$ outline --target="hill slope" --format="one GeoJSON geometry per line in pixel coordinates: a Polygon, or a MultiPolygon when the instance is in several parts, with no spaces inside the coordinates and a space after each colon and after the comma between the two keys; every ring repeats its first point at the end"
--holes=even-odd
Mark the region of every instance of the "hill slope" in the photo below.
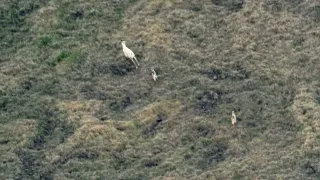
{"type": "Polygon", "coordinates": [[[273,0],[199,0],[160,0],[156,1],[138,0],[82,0],[78,1],[72,0],[6,0],[0,3],[1,40],[0,45],[0,139],[0,179],[318,179],[320,175],[320,62],[318,56],[320,52],[320,4],[315,0],[286,0],[280,2],[273,0]],[[141,65],[137,71],[131,62],[123,56],[120,39],[126,39],[128,47],[134,51],[141,65]],[[238,125],[232,128],[230,120],[232,110],[238,117],[238,125]],[[155,68],[159,76],[159,82],[152,81],[150,67],[155,68]]]}

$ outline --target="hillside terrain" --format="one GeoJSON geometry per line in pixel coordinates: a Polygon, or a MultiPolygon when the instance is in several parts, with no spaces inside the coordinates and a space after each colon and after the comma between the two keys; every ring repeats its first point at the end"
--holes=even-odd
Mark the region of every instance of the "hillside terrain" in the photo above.
{"type": "Polygon", "coordinates": [[[0,8],[0,179],[34,180],[41,179],[63,180],[67,179],[86,180],[91,179],[130,180],[153,179],[181,180],[186,179],[200,180],[209,179],[295,179],[299,180],[320,179],[320,2],[314,0],[153,0],[1,0],[0,8]],[[141,65],[137,70],[130,60],[125,58],[122,51],[120,40],[126,40],[126,44],[136,55],[141,65]],[[237,115],[238,123],[233,127],[230,120],[232,110],[237,115]],[[158,74],[158,81],[154,82],[151,75],[152,66],[158,74]]]}

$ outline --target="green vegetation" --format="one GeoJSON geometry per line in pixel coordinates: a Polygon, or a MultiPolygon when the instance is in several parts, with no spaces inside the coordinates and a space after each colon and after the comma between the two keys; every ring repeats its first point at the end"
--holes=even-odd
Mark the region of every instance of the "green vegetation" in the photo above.
{"type": "Polygon", "coordinates": [[[267,0],[228,0],[188,1],[164,0],[155,1],[139,0],[94,0],[86,1],[64,0],[6,0],[0,3],[0,146],[0,179],[195,179],[319,179],[320,175],[320,135],[319,131],[320,93],[319,30],[320,5],[317,1],[287,0],[283,1],[267,0]],[[135,53],[141,65],[138,70],[123,55],[120,42],[123,38],[135,53]],[[159,82],[152,81],[150,67],[154,67],[159,76],[159,82]],[[235,128],[231,124],[231,111],[235,111],[238,122],[235,128]]]}
{"type": "Polygon", "coordinates": [[[47,35],[42,35],[44,36],[39,37],[39,41],[40,45],[45,46],[47,46],[51,44],[53,40],[52,37],[51,37],[47,35]]]}

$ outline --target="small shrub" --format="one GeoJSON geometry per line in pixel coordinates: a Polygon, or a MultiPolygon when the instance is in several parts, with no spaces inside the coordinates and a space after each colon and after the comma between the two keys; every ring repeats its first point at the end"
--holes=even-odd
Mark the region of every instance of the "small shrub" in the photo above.
{"type": "Polygon", "coordinates": [[[209,113],[210,112],[214,113],[215,111],[215,109],[218,104],[218,102],[221,98],[223,94],[222,92],[218,91],[207,91],[201,94],[196,97],[198,101],[197,105],[199,110],[205,113],[209,113]]]}
{"type": "Polygon", "coordinates": [[[84,15],[84,12],[81,10],[77,10],[73,12],[72,11],[70,15],[73,20],[82,19],[84,15]]]}
{"type": "Polygon", "coordinates": [[[201,71],[201,74],[208,75],[206,76],[215,80],[223,80],[227,79],[238,80],[248,79],[249,78],[251,73],[249,72],[244,68],[242,66],[240,63],[236,63],[229,69],[233,69],[231,70],[223,69],[211,68],[207,70],[201,71]]]}
{"type": "Polygon", "coordinates": [[[40,8],[40,5],[38,4],[33,3],[35,2],[32,2],[28,3],[25,7],[20,9],[19,11],[19,15],[21,16],[25,16],[35,11],[40,8]]]}
{"type": "Polygon", "coordinates": [[[127,96],[122,99],[118,101],[111,102],[109,105],[109,108],[112,110],[116,111],[125,109],[126,107],[132,104],[131,99],[129,96],[127,96]]]}
{"type": "Polygon", "coordinates": [[[201,142],[204,147],[208,147],[213,143],[212,139],[209,139],[205,138],[207,139],[202,139],[201,142]]]}
{"type": "Polygon", "coordinates": [[[236,61],[232,66],[231,68],[235,71],[233,72],[228,72],[228,77],[229,75],[231,79],[236,80],[241,80],[248,79],[250,77],[251,73],[251,72],[247,70],[241,61],[236,61]]]}
{"type": "Polygon", "coordinates": [[[133,65],[130,66],[126,65],[110,65],[109,69],[113,75],[122,76],[127,75],[127,73],[133,71],[135,69],[133,65]]]}
{"type": "Polygon", "coordinates": [[[59,83],[60,83],[57,77],[48,76],[46,77],[42,77],[28,76],[24,78],[20,84],[20,86],[23,90],[28,91],[30,92],[28,93],[37,93],[45,95],[52,95],[56,94],[59,90],[60,88],[59,83]]]}
{"type": "Polygon", "coordinates": [[[142,127],[141,123],[138,121],[133,121],[133,123],[134,127],[138,129],[142,127]]]}
{"type": "Polygon", "coordinates": [[[151,125],[150,127],[146,128],[143,132],[144,135],[150,136],[155,134],[158,128],[158,127],[163,120],[165,120],[165,117],[161,115],[158,115],[156,119],[151,125]]]}
{"type": "Polygon", "coordinates": [[[213,134],[212,129],[206,125],[203,125],[200,124],[196,125],[194,128],[193,126],[193,130],[198,137],[207,137],[213,134]]]}
{"type": "Polygon", "coordinates": [[[18,150],[16,153],[21,163],[21,167],[20,170],[16,175],[16,179],[40,179],[49,180],[53,179],[53,172],[51,168],[44,166],[41,162],[41,158],[43,158],[43,156],[37,151],[32,151],[28,149],[23,149],[25,150],[18,150]]]}
{"type": "Polygon", "coordinates": [[[70,152],[70,153],[64,157],[63,162],[63,164],[68,162],[70,160],[74,158],[89,160],[94,160],[98,158],[99,157],[99,153],[97,151],[89,149],[84,148],[80,148],[82,149],[79,149],[75,151],[70,152]]]}
{"type": "Polygon", "coordinates": [[[47,35],[42,35],[44,36],[39,37],[39,42],[41,46],[47,46],[51,44],[53,40],[51,36],[47,35]]]}
{"type": "Polygon", "coordinates": [[[243,0],[212,0],[212,3],[216,5],[225,7],[226,8],[230,11],[232,11],[236,12],[242,9],[244,5],[245,1],[243,0]]]}
{"type": "Polygon", "coordinates": [[[116,152],[112,154],[112,157],[110,165],[114,168],[117,169],[125,169],[131,166],[134,161],[134,159],[130,158],[126,155],[120,152],[116,152]]]}
{"type": "Polygon", "coordinates": [[[21,88],[25,90],[29,90],[33,88],[35,84],[36,85],[38,83],[38,79],[36,77],[32,76],[29,76],[25,77],[22,81],[20,85],[21,88]]]}
{"type": "Polygon", "coordinates": [[[146,168],[152,168],[158,166],[161,162],[161,160],[159,159],[150,159],[146,160],[142,160],[145,161],[143,163],[146,168]]]}
{"type": "Polygon", "coordinates": [[[66,121],[64,121],[60,114],[63,113],[59,111],[59,110],[48,105],[48,107],[42,108],[36,110],[40,113],[39,114],[37,118],[37,129],[35,135],[32,139],[32,141],[30,145],[30,148],[35,148],[37,149],[42,148],[45,143],[52,139],[58,138],[59,142],[63,142],[67,137],[73,133],[73,126],[66,121]],[[56,136],[57,131],[59,131],[57,135],[56,136]]]}
{"type": "Polygon", "coordinates": [[[245,179],[245,177],[236,171],[233,176],[232,179],[233,180],[238,180],[245,179]]]}
{"type": "Polygon", "coordinates": [[[283,4],[280,2],[276,0],[267,0],[265,4],[264,3],[264,8],[269,11],[272,12],[279,12],[283,10],[283,4]]]}
{"type": "Polygon", "coordinates": [[[314,7],[313,5],[311,12],[311,16],[315,22],[320,22],[320,5],[315,5],[314,7]]]}
{"type": "Polygon", "coordinates": [[[224,70],[213,68],[210,69],[205,71],[201,72],[206,75],[210,78],[213,78],[215,80],[220,80],[225,78],[228,76],[222,71],[224,70]]]}
{"type": "Polygon", "coordinates": [[[53,61],[49,62],[49,65],[54,66],[55,66],[62,62],[67,62],[68,64],[72,64],[82,59],[82,54],[81,56],[80,52],[74,51],[61,51],[58,55],[53,61]]]}
{"type": "Polygon", "coordinates": [[[227,150],[227,146],[224,144],[220,142],[214,142],[216,143],[212,143],[210,147],[208,147],[204,153],[202,158],[203,158],[198,164],[200,168],[205,169],[209,168],[210,167],[215,164],[225,160],[225,153],[227,150]]]}
{"type": "Polygon", "coordinates": [[[37,159],[36,155],[32,153],[28,150],[19,150],[21,151],[17,151],[16,153],[20,161],[22,166],[21,169],[23,171],[18,174],[19,179],[23,177],[26,178],[32,178],[36,170],[35,167],[36,159],[37,159]]]}
{"type": "Polygon", "coordinates": [[[303,37],[297,37],[299,38],[295,38],[292,43],[292,46],[295,48],[297,48],[303,45],[304,41],[305,41],[303,37]]]}
{"type": "Polygon", "coordinates": [[[70,56],[70,52],[66,51],[64,51],[60,52],[61,53],[57,56],[56,60],[58,63],[62,61],[70,56]]]}
{"type": "Polygon", "coordinates": [[[201,5],[192,5],[192,7],[190,9],[193,11],[198,12],[202,10],[202,9],[201,5]]]}
{"type": "Polygon", "coordinates": [[[316,93],[315,98],[316,101],[319,105],[320,103],[320,91],[319,89],[316,93]]]}
{"type": "Polygon", "coordinates": [[[303,167],[308,175],[311,175],[317,173],[317,171],[315,167],[308,161],[309,162],[305,163],[303,167]]]}
{"type": "Polygon", "coordinates": [[[188,145],[189,143],[194,141],[192,136],[190,134],[186,134],[182,136],[180,140],[182,145],[188,145]]]}

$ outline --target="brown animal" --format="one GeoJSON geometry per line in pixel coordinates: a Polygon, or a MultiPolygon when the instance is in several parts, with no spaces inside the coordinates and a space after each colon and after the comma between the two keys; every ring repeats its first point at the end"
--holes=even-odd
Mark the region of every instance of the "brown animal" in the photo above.
{"type": "Polygon", "coordinates": [[[155,68],[151,68],[153,80],[156,81],[157,81],[158,76],[157,75],[154,69],[155,68]]]}
{"type": "Polygon", "coordinates": [[[233,127],[235,123],[236,125],[236,116],[233,110],[232,112],[232,116],[231,119],[233,127]]]}

